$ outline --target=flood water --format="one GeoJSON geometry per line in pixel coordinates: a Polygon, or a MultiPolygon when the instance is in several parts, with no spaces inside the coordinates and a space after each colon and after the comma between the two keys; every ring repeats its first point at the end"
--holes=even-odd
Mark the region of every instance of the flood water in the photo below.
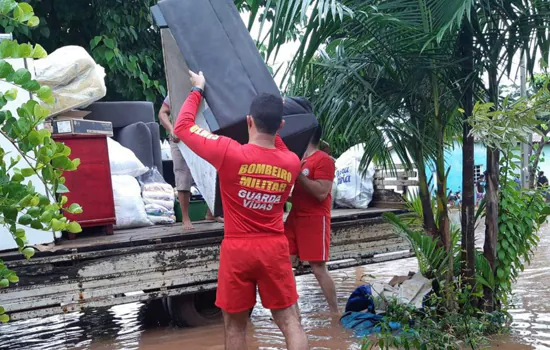
{"type": "MultiPolygon", "coordinates": [[[[137,303],[117,306],[112,308],[9,323],[0,327],[0,349],[113,349],[122,350],[145,349],[187,349],[194,350],[207,349],[212,350],[223,349],[223,325],[194,328],[158,327],[153,328],[144,326],[140,312],[143,305],[137,303]]],[[[512,335],[494,340],[491,349],[550,349],[550,304],[548,300],[550,291],[550,228],[545,228],[541,234],[541,243],[531,265],[524,271],[515,287],[514,308],[511,312],[514,318],[512,335]]],[[[360,340],[331,321],[323,296],[312,275],[298,277],[298,284],[303,325],[307,332],[313,349],[359,349],[360,340]]],[[[411,258],[331,272],[337,286],[340,303],[344,305],[347,298],[356,286],[373,279],[387,281],[396,274],[406,274],[417,269],[416,259],[411,258]]],[[[271,319],[268,311],[258,305],[252,315],[248,335],[249,349],[284,349],[284,339],[271,319]]]]}

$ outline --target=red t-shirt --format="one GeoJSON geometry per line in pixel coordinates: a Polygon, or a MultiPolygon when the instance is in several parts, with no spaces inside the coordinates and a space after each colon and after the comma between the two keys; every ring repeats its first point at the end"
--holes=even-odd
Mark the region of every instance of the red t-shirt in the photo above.
{"type": "Polygon", "coordinates": [[[284,205],[299,174],[300,168],[300,160],[295,154],[288,150],[281,138],[277,135],[274,149],[266,148],[251,144],[242,145],[230,138],[213,134],[201,128],[195,124],[195,117],[201,101],[201,94],[195,91],[191,93],[185,102],[179,114],[175,128],[175,135],[198,155],[210,163],[217,169],[220,183],[221,196],[225,214],[224,220],[225,235],[239,235],[253,233],[273,233],[284,234],[283,218],[284,205]]]}
{"type": "MultiPolygon", "coordinates": [[[[292,196],[292,209],[293,215],[302,216],[330,216],[332,205],[332,201],[331,190],[325,199],[321,202],[308,192],[298,180],[294,188],[292,196]]],[[[321,151],[317,151],[310,156],[306,158],[302,168],[302,174],[311,180],[327,180],[333,182],[335,175],[335,165],[334,160],[326,153],[321,151]]]]}

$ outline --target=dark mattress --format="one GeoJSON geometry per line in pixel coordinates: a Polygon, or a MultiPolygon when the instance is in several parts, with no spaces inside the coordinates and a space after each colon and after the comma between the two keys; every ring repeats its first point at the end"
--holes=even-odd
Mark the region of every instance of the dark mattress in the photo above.
{"type": "MultiPolygon", "coordinates": [[[[188,67],[194,71],[202,71],[208,80],[204,95],[210,109],[203,113],[212,132],[230,137],[243,144],[248,141],[246,119],[252,99],[260,93],[269,93],[281,96],[279,90],[259,53],[232,0],[163,0],[151,9],[156,23],[159,27],[169,29],[188,67]]],[[[310,107],[299,99],[285,98],[285,126],[281,132],[284,141],[291,151],[302,157],[317,125],[317,121],[310,107]]]]}

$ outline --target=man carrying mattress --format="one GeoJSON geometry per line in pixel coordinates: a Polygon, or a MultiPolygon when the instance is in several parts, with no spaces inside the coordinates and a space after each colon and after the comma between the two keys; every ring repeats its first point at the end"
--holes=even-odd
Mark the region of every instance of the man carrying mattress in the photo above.
{"type": "Polygon", "coordinates": [[[249,311],[256,304],[256,291],[258,287],[263,306],[271,310],[274,320],[285,336],[288,349],[294,350],[309,349],[307,339],[294,307],[298,298],[289,253],[288,242],[284,234],[283,215],[283,206],[300,171],[300,159],[287,149],[277,132],[283,125],[283,102],[280,97],[263,93],[253,100],[247,120],[250,143],[242,145],[232,139],[210,133],[195,124],[195,117],[200,104],[205,83],[203,74],[190,72],[193,89],[181,109],[175,129],[176,136],[198,155],[213,165],[218,171],[222,201],[225,213],[224,239],[221,246],[216,305],[224,311],[226,349],[246,349],[246,331],[249,311]]]}

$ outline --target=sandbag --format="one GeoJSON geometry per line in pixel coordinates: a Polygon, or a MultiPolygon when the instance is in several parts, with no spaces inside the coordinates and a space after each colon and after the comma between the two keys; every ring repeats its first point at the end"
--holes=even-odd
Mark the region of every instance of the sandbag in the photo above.
{"type": "Polygon", "coordinates": [[[109,159],[111,171],[111,175],[128,175],[134,177],[138,177],[146,173],[149,169],[143,165],[143,164],[136,156],[133,151],[121,145],[116,141],[110,138],[107,138],[109,159]]]}
{"type": "Polygon", "coordinates": [[[114,175],[112,179],[113,194],[115,206],[115,210],[116,222],[115,229],[122,229],[143,227],[153,225],[146,215],[144,203],[141,197],[141,189],[138,182],[134,177],[127,175],[114,175]]]}
{"type": "Polygon", "coordinates": [[[346,208],[367,209],[372,199],[374,191],[374,186],[373,181],[375,172],[373,167],[369,167],[363,174],[360,169],[361,160],[364,154],[364,145],[356,145],[349,149],[338,158],[336,162],[336,174],[333,185],[333,195],[336,206],[346,208]]]}
{"type": "Polygon", "coordinates": [[[55,100],[54,105],[46,105],[53,115],[75,108],[83,108],[100,99],[106,95],[105,76],[105,72],[104,68],[97,64],[84,48],[77,46],[67,46],[58,49],[45,58],[34,61],[35,69],[35,77],[40,85],[50,87],[55,100]]]}

